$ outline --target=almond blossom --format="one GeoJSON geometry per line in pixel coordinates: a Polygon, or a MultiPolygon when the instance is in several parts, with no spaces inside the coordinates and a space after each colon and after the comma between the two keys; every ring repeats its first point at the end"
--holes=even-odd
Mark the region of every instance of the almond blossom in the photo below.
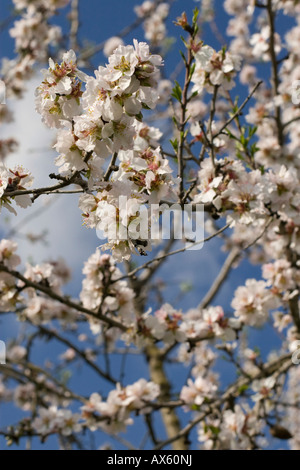
{"type": "Polygon", "coordinates": [[[60,121],[69,120],[75,115],[81,113],[80,102],[80,98],[83,92],[81,90],[82,81],[86,81],[86,75],[79,71],[76,64],[76,56],[74,51],[72,50],[64,54],[62,60],[61,64],[54,63],[53,59],[49,59],[49,70],[43,70],[44,78],[42,85],[36,90],[36,109],[42,116],[43,122],[49,127],[54,127],[59,128],[63,125],[60,121]]]}

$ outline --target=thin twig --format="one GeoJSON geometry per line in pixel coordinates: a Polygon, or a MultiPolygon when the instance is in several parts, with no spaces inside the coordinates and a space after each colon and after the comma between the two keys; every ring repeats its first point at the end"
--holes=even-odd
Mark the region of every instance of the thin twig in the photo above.
{"type": "Polygon", "coordinates": [[[71,6],[70,19],[71,24],[70,33],[70,48],[74,50],[74,51],[78,50],[79,47],[78,42],[78,32],[80,23],[79,20],[79,0],[72,0],[71,6]]]}

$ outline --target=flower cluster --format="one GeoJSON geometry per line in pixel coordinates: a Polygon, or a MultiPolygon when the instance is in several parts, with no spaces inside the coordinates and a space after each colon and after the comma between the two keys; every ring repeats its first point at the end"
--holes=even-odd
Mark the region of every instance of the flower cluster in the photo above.
{"type": "Polygon", "coordinates": [[[195,196],[195,202],[212,203],[219,211],[232,209],[233,211],[228,218],[232,223],[236,221],[247,224],[251,223],[259,217],[266,217],[269,213],[266,206],[270,201],[270,191],[265,182],[265,178],[259,170],[255,170],[247,172],[243,164],[236,160],[227,158],[218,160],[218,166],[217,171],[213,165],[211,159],[205,159],[201,165],[199,176],[200,185],[199,186],[200,194],[195,196]]]}
{"type": "MultiPolygon", "coordinates": [[[[263,278],[267,281],[258,281],[254,279],[247,279],[245,286],[238,287],[234,294],[234,298],[231,304],[235,311],[235,316],[239,318],[243,323],[253,326],[260,326],[268,320],[270,310],[273,310],[282,306],[287,306],[288,302],[299,295],[298,287],[300,283],[299,274],[299,270],[291,266],[291,263],[285,259],[278,259],[274,262],[261,265],[263,278]]],[[[273,313],[274,319],[274,327],[281,331],[287,327],[291,321],[291,316],[280,311],[277,311],[273,313]]]]}
{"type": "Polygon", "coordinates": [[[252,396],[252,400],[256,402],[261,400],[265,400],[271,397],[273,392],[274,386],[276,382],[275,378],[271,376],[265,379],[259,380],[255,380],[252,385],[252,390],[257,393],[256,394],[252,396]]]}
{"type": "Polygon", "coordinates": [[[287,300],[298,294],[297,285],[300,285],[300,274],[298,269],[292,267],[290,262],[285,259],[279,259],[272,263],[264,264],[262,267],[262,272],[263,276],[268,282],[271,287],[271,290],[274,295],[281,296],[282,300],[287,300]]]}
{"type": "Polygon", "coordinates": [[[29,7],[20,20],[16,22],[10,32],[11,37],[15,39],[16,50],[20,56],[29,54],[37,60],[42,61],[46,56],[47,47],[51,44],[56,44],[61,36],[61,29],[56,26],[49,27],[42,12],[29,7]]]}
{"type": "Polygon", "coordinates": [[[135,340],[137,345],[141,346],[146,339],[154,340],[160,340],[171,345],[177,342],[183,342],[186,338],[185,334],[181,329],[181,324],[183,316],[181,312],[176,311],[170,304],[165,304],[151,316],[150,311],[146,312],[143,316],[139,317],[137,321],[137,336],[135,340]]]}
{"type": "Polygon", "coordinates": [[[29,55],[24,55],[26,56],[10,60],[5,57],[2,61],[1,73],[6,89],[6,95],[8,98],[12,97],[16,97],[21,98],[25,90],[25,81],[29,80],[32,76],[34,61],[29,55]]]}
{"type": "Polygon", "coordinates": [[[299,192],[296,183],[297,179],[295,171],[282,165],[265,171],[255,169],[248,171],[242,162],[225,157],[225,159],[219,159],[217,167],[213,166],[211,159],[207,158],[202,162],[199,177],[200,183],[198,187],[200,193],[194,196],[195,202],[212,203],[219,212],[231,211],[227,219],[234,224],[238,222],[243,224],[258,223],[260,218],[267,218],[276,212],[285,223],[290,219],[295,225],[299,225],[299,192]]]}
{"type": "Polygon", "coordinates": [[[14,242],[10,240],[2,239],[0,242],[0,262],[5,266],[10,269],[15,269],[21,262],[21,260],[19,256],[15,254],[15,253],[17,249],[17,244],[14,242]]]}
{"type": "Polygon", "coordinates": [[[251,450],[256,437],[261,435],[263,424],[262,420],[258,419],[254,409],[251,410],[249,406],[236,404],[232,410],[230,409],[225,410],[221,418],[216,418],[208,417],[205,421],[201,423],[198,429],[198,439],[205,450],[210,450],[214,449],[223,450],[229,449],[236,450],[251,450]]]}
{"type": "Polygon", "coordinates": [[[167,161],[161,158],[159,150],[155,152],[149,149],[139,154],[130,151],[120,153],[120,166],[111,183],[105,185],[103,189],[95,195],[85,195],[80,197],[79,206],[82,210],[85,224],[91,228],[96,227],[100,239],[108,238],[108,242],[101,247],[104,249],[111,249],[115,260],[129,259],[132,253],[144,254],[152,248],[149,239],[150,228],[153,214],[148,210],[146,204],[159,202],[161,197],[168,194],[173,196],[176,182],[171,175],[171,171],[167,161]]]}
{"type": "Polygon", "coordinates": [[[142,109],[154,109],[158,100],[158,94],[156,90],[158,67],[163,64],[160,56],[150,54],[148,44],[134,41],[134,46],[119,45],[109,57],[107,67],[100,67],[95,72],[95,77],[88,77],[77,69],[75,54],[72,50],[65,54],[61,64],[55,64],[50,58],[49,69],[44,71],[44,81],[37,91],[36,108],[48,126],[58,128],[57,142],[54,146],[59,154],[56,163],[64,177],[69,177],[79,172],[88,180],[88,188],[99,192],[95,195],[83,195],[80,199],[79,206],[83,212],[86,226],[95,227],[104,234],[108,241],[106,248],[112,249],[115,259],[119,260],[130,257],[132,252],[143,252],[148,246],[147,237],[136,243],[131,230],[135,231],[139,218],[139,205],[150,202],[158,202],[160,198],[175,190],[177,182],[172,176],[172,171],[167,160],[162,157],[158,144],[161,132],[142,123],[142,109]],[[114,226],[121,225],[127,233],[125,240],[117,234],[112,234],[111,225],[112,220],[114,226]],[[105,158],[113,153],[113,162],[108,169],[108,178],[104,172],[105,158]],[[119,206],[119,197],[127,195],[130,199],[125,209],[119,206]],[[86,82],[85,91],[81,90],[82,82],[86,82]],[[107,182],[112,172],[111,182],[107,182]]]}
{"type": "Polygon", "coordinates": [[[222,449],[243,450],[251,449],[252,447],[251,440],[260,434],[262,429],[263,423],[259,418],[258,420],[256,414],[247,407],[243,408],[239,405],[235,405],[234,410],[226,410],[223,415],[223,420],[220,429],[219,439],[222,449]]]}
{"type": "MultiPolygon", "coordinates": [[[[29,319],[32,323],[36,325],[48,323],[57,318],[62,324],[67,325],[74,321],[79,316],[73,309],[48,297],[44,296],[37,292],[34,288],[26,286],[25,282],[19,281],[17,285],[13,276],[4,272],[0,272],[0,309],[7,312],[18,304],[23,306],[22,310],[20,314],[20,319],[29,319]]],[[[69,271],[63,260],[59,260],[33,266],[28,263],[24,275],[27,280],[48,288],[57,294],[61,294],[61,288],[69,279],[69,271]]],[[[21,262],[20,257],[16,254],[17,244],[9,240],[2,239],[0,243],[0,263],[10,270],[14,270],[21,262]]]]}
{"type": "Polygon", "coordinates": [[[211,306],[202,310],[196,309],[191,309],[185,314],[183,324],[182,322],[181,328],[185,333],[187,337],[195,341],[198,340],[220,338],[224,339],[226,341],[233,341],[236,337],[236,332],[234,332],[240,328],[240,322],[233,318],[226,318],[223,308],[220,306],[211,306]]]}
{"type": "Polygon", "coordinates": [[[44,81],[37,91],[36,108],[41,114],[44,122],[50,127],[55,127],[59,128],[58,138],[55,146],[60,155],[57,161],[58,166],[62,166],[61,171],[68,175],[75,170],[89,170],[89,178],[98,180],[99,176],[99,170],[103,163],[101,159],[121,149],[132,149],[135,135],[135,117],[141,119],[141,108],[155,108],[158,97],[155,89],[157,66],[161,65],[161,57],[150,54],[147,44],[135,41],[133,46],[119,46],[109,58],[109,64],[105,67],[100,67],[95,73],[95,78],[87,76],[78,70],[76,63],[76,57],[73,51],[64,54],[62,63],[58,65],[50,59],[48,71],[44,71],[44,81]],[[86,88],[83,93],[80,86],[86,81],[86,88]]]}
{"type": "MultiPolygon", "coordinates": [[[[132,129],[133,117],[140,119],[140,113],[143,108],[154,108],[158,99],[158,95],[155,89],[156,81],[157,67],[163,64],[160,56],[150,54],[149,47],[146,43],[139,43],[134,39],[134,46],[118,46],[109,58],[109,64],[105,67],[99,67],[95,74],[95,78],[89,76],[83,98],[83,106],[85,113],[82,119],[93,121],[99,126],[98,133],[108,146],[111,151],[117,151],[121,148],[126,149],[132,148],[132,140],[134,133],[132,129]]],[[[88,144],[90,134],[87,132],[86,145],[88,144]]]]}
{"type": "Polygon", "coordinates": [[[177,343],[191,342],[193,344],[198,345],[201,341],[219,338],[225,341],[233,341],[236,337],[236,332],[240,327],[240,322],[233,318],[226,318],[223,310],[221,306],[207,308],[202,311],[198,309],[192,309],[184,314],[176,310],[169,304],[165,304],[151,316],[150,311],[138,318],[137,327],[137,338],[134,339],[138,346],[144,341],[148,339],[153,340],[158,340],[170,345],[177,343]]]}
{"type": "Polygon", "coordinates": [[[48,286],[53,290],[58,293],[60,293],[61,286],[67,283],[70,278],[70,274],[69,270],[62,259],[57,261],[53,262],[52,261],[34,266],[30,264],[28,264],[25,272],[24,277],[29,280],[36,283],[41,283],[48,286]]]}
{"type": "MultiPolygon", "coordinates": [[[[102,184],[103,188],[95,196],[89,195],[83,195],[80,199],[79,206],[82,210],[85,224],[91,228],[96,227],[99,233],[103,233],[103,238],[109,239],[105,247],[113,249],[113,255],[116,260],[127,259],[135,252],[143,252],[151,248],[148,239],[148,234],[151,223],[151,215],[144,213],[145,230],[138,231],[139,223],[143,222],[141,212],[145,208],[144,204],[158,204],[164,198],[171,200],[175,198],[178,185],[178,180],[172,176],[173,172],[167,159],[163,158],[157,141],[162,134],[157,129],[138,122],[135,126],[134,145],[134,150],[122,150],[118,151],[119,164],[112,175],[111,182],[107,184],[102,184]]],[[[96,171],[92,170],[95,180],[96,171]]],[[[101,182],[101,173],[97,179],[101,182]]]]}
{"type": "Polygon", "coordinates": [[[26,301],[26,306],[21,315],[21,319],[25,318],[29,320],[32,324],[36,325],[47,324],[54,320],[59,320],[62,325],[67,325],[75,321],[78,316],[78,314],[73,310],[60,303],[48,298],[40,296],[30,296],[26,301]]]}
{"type": "MultiPolygon", "coordinates": [[[[250,44],[253,48],[252,49],[252,53],[254,57],[261,58],[265,61],[268,61],[270,57],[269,50],[270,46],[269,45],[270,36],[271,34],[269,25],[263,27],[260,33],[254,33],[250,39],[250,44]]],[[[275,49],[274,47],[276,53],[280,53],[281,49],[280,42],[280,37],[277,33],[274,37],[275,43],[275,49]]]]}
{"type": "MultiPolygon", "coordinates": [[[[172,189],[174,198],[176,195],[176,181],[172,175],[173,171],[171,168],[168,160],[163,158],[161,154],[160,148],[152,149],[148,148],[140,152],[134,151],[123,151],[119,153],[120,164],[119,171],[114,174],[114,179],[126,184],[133,184],[132,190],[138,193],[151,195],[150,203],[158,203],[167,196],[172,198],[172,189]]],[[[143,132],[141,129],[140,134],[143,132]]]]}

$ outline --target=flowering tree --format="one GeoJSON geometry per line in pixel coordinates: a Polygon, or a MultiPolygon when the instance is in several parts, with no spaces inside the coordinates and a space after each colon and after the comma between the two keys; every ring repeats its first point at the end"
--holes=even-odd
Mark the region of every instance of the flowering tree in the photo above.
{"type": "Polygon", "coordinates": [[[1,125],[14,118],[10,108],[13,98],[22,99],[28,82],[34,74],[41,78],[36,93],[36,108],[45,126],[55,131],[55,159],[49,187],[34,187],[34,167],[11,166],[9,154],[16,149],[18,134],[0,139],[0,205],[1,215],[0,268],[0,308],[4,323],[9,316],[21,323],[22,333],[7,345],[6,364],[1,364],[0,398],[5,404],[14,403],[11,422],[0,430],[10,446],[51,442],[64,449],[93,448],[95,435],[100,448],[111,448],[117,439],[122,448],[175,449],[251,449],[287,447],[280,441],[287,440],[291,449],[300,449],[298,348],[300,337],[299,294],[300,162],[299,101],[300,67],[299,44],[300,2],[296,0],[227,0],[220,2],[230,18],[226,27],[218,28],[213,0],[201,0],[199,9],[172,18],[173,1],[148,0],[134,7],[136,19],[117,35],[98,45],[83,42],[80,33],[80,0],[13,0],[13,18],[1,24],[15,41],[15,58],[2,60],[1,79],[6,98],[0,108],[1,125]],[[18,215],[48,194],[66,198],[75,193],[86,229],[95,230],[101,240],[83,266],[82,290],[72,297],[65,292],[71,271],[62,259],[28,264],[18,256],[17,231],[6,228],[7,211],[18,215]],[[177,300],[167,304],[157,275],[162,265],[190,248],[202,263],[197,245],[209,244],[211,239],[219,239],[219,247],[228,254],[208,292],[190,309],[179,309],[177,300]],[[205,234],[203,240],[177,239],[172,229],[168,240],[151,238],[151,228],[175,204],[180,213],[188,205],[194,215],[199,208],[205,212],[205,234]],[[249,278],[231,293],[231,307],[213,302],[234,267],[244,273],[246,260],[261,267],[257,278],[249,278]],[[168,21],[176,19],[178,34],[182,34],[181,58],[169,78],[163,70],[173,47],[167,31],[168,21]],[[281,346],[262,355],[259,348],[268,341],[271,328],[276,334],[281,346]],[[93,379],[80,386],[77,366],[78,362],[93,373],[93,379]],[[70,19],[70,30],[56,25],[57,12],[70,19]],[[212,47],[203,34],[211,28],[221,47],[212,47]],[[43,339],[48,345],[48,352],[42,359],[34,354],[43,339]],[[143,369],[137,371],[137,381],[129,379],[139,357],[144,358],[143,369]],[[101,50],[108,59],[94,70],[93,59],[101,50]],[[142,25],[145,37],[127,41],[129,35],[142,25]],[[235,372],[229,376],[221,372],[223,365],[229,363],[235,372]],[[256,348],[249,345],[249,337],[255,329],[256,348]],[[56,355],[56,343],[66,348],[63,354],[56,355]],[[283,17],[289,25],[284,31],[279,22],[283,17]],[[116,371],[116,357],[121,357],[121,368],[116,371]],[[123,438],[126,429],[131,438],[123,438]]]}

